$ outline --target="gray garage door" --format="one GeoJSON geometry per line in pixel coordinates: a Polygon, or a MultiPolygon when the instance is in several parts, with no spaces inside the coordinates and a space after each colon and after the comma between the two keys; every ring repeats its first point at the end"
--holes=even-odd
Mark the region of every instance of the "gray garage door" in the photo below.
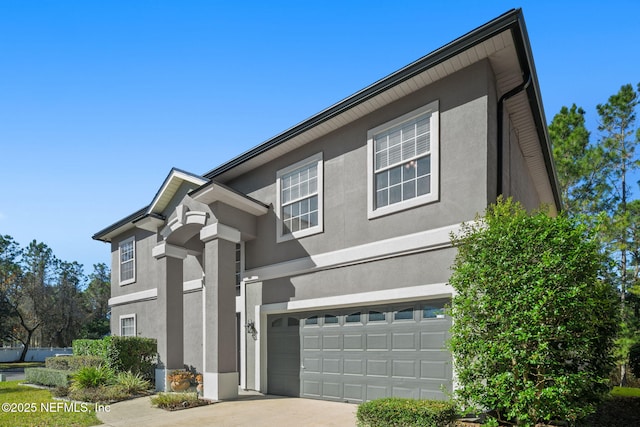
{"type": "MultiPolygon", "coordinates": [[[[293,369],[294,360],[289,359],[290,376],[298,368],[299,385],[297,389],[289,382],[285,394],[319,399],[358,402],[389,396],[444,399],[452,387],[452,371],[451,354],[444,348],[451,322],[443,313],[443,308],[447,301],[440,300],[389,306],[323,311],[299,315],[298,367],[293,369]]],[[[288,340],[279,340],[280,350],[274,350],[269,339],[269,361],[275,356],[271,351],[296,350],[291,331],[288,340]]],[[[274,388],[282,391],[277,378],[269,374],[269,393],[274,388]]],[[[277,331],[273,327],[274,339],[282,337],[286,328],[277,331]]],[[[272,317],[273,322],[280,317],[272,317]]],[[[284,316],[281,325],[288,317],[284,316]]]]}

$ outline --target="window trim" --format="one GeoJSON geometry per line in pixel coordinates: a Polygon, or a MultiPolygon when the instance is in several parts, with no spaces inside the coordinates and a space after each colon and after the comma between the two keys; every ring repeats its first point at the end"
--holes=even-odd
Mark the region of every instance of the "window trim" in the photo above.
{"type": "Polygon", "coordinates": [[[136,282],[136,245],[135,236],[132,236],[119,242],[118,247],[118,273],[119,285],[122,286],[130,284],[136,282]],[[123,246],[128,243],[132,243],[133,257],[131,261],[133,265],[133,277],[130,279],[122,280],[122,261],[121,254],[123,246]]]}
{"type": "Polygon", "coordinates": [[[439,152],[439,144],[440,140],[439,129],[439,101],[436,100],[426,105],[369,130],[367,134],[367,215],[368,219],[373,219],[426,204],[434,202],[439,200],[439,167],[440,163],[439,152]],[[375,190],[375,163],[374,136],[400,124],[414,120],[420,116],[428,113],[431,113],[430,122],[430,145],[431,167],[431,192],[427,194],[379,208],[375,206],[376,197],[375,190]]]}
{"type": "Polygon", "coordinates": [[[135,313],[131,314],[123,315],[119,316],[119,328],[120,336],[123,337],[129,337],[131,336],[136,337],[137,335],[137,325],[136,314],[135,313]],[[123,335],[123,326],[122,321],[126,319],[133,319],[133,335],[123,335]]]}
{"type": "Polygon", "coordinates": [[[323,153],[320,152],[276,172],[276,203],[275,212],[277,219],[276,241],[278,243],[300,238],[324,232],[323,219],[323,183],[324,179],[323,164],[323,153]],[[317,162],[318,208],[318,225],[289,233],[283,234],[284,229],[283,225],[284,221],[282,217],[282,202],[281,198],[282,186],[282,177],[296,170],[313,164],[317,162]]]}

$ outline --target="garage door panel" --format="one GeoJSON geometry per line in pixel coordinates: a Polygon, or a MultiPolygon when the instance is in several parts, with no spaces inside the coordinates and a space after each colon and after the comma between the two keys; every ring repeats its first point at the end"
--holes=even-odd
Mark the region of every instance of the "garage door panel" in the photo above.
{"type": "Polygon", "coordinates": [[[302,392],[303,396],[312,397],[321,397],[321,382],[318,380],[302,380],[302,392]]]}
{"type": "Polygon", "coordinates": [[[324,397],[332,399],[341,399],[343,394],[342,384],[338,382],[331,382],[323,381],[322,386],[322,393],[324,397]]]}
{"type": "Polygon", "coordinates": [[[405,398],[415,399],[418,395],[418,391],[412,388],[396,386],[392,387],[392,391],[391,393],[392,397],[405,398]]]}
{"type": "Polygon", "coordinates": [[[366,361],[366,375],[371,376],[385,376],[385,377],[389,375],[388,370],[388,360],[374,360],[370,359],[366,361]]]}
{"type": "Polygon", "coordinates": [[[342,360],[339,358],[330,358],[324,357],[322,362],[323,368],[322,373],[327,374],[342,374],[341,365],[342,360]]]}
{"type": "Polygon", "coordinates": [[[381,386],[371,385],[367,384],[366,387],[366,400],[373,400],[388,397],[389,393],[386,386],[381,386]]]}
{"type": "Polygon", "coordinates": [[[449,377],[450,373],[450,365],[448,362],[436,361],[426,361],[422,360],[424,361],[420,361],[420,379],[441,379],[443,380],[449,377]]]}
{"type": "Polygon", "coordinates": [[[317,357],[305,357],[302,361],[302,366],[304,366],[304,369],[306,373],[320,373],[321,371],[321,358],[317,357]]]}
{"type": "Polygon", "coordinates": [[[344,399],[352,401],[362,401],[364,392],[364,384],[356,384],[345,382],[343,387],[344,399]]]}
{"type": "Polygon", "coordinates": [[[405,332],[399,333],[392,333],[392,350],[396,351],[399,350],[408,350],[415,351],[416,345],[416,336],[415,332],[405,332]]]}
{"type": "Polygon", "coordinates": [[[322,338],[322,349],[326,351],[337,351],[341,350],[341,336],[337,334],[333,334],[331,335],[324,335],[322,338]]]}
{"type": "Polygon", "coordinates": [[[416,379],[416,360],[392,360],[392,377],[397,378],[409,378],[416,379]]]}
{"type": "Polygon", "coordinates": [[[321,342],[321,337],[317,335],[306,335],[304,336],[303,337],[303,343],[304,349],[315,350],[320,350],[321,348],[320,344],[321,342]]]}
{"type": "Polygon", "coordinates": [[[346,351],[353,350],[362,351],[365,347],[365,335],[361,333],[355,334],[351,334],[345,333],[343,337],[343,349],[346,351]]]}
{"type": "Polygon", "coordinates": [[[447,337],[446,336],[445,332],[420,332],[420,349],[442,349],[447,337]]]}
{"type": "Polygon", "coordinates": [[[389,343],[388,345],[389,338],[387,333],[367,333],[366,336],[366,350],[387,350],[389,347],[389,343]]]}
{"type": "Polygon", "coordinates": [[[363,375],[364,371],[364,361],[362,358],[356,359],[349,359],[345,358],[343,362],[343,373],[346,375],[363,375]]]}

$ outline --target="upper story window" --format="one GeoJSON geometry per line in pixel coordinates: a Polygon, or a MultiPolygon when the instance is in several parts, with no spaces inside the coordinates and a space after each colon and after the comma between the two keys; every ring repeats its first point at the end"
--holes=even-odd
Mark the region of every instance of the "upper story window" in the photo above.
{"type": "Polygon", "coordinates": [[[370,130],[367,135],[368,143],[368,217],[373,218],[417,206],[437,200],[439,196],[439,137],[438,100],[382,125],[370,130]]]}
{"type": "Polygon", "coordinates": [[[278,242],[306,236],[323,231],[323,169],[322,152],[288,167],[277,172],[277,214],[279,219],[277,226],[277,238],[278,242]]]}
{"type": "Polygon", "coordinates": [[[135,282],[135,241],[134,237],[126,239],[119,243],[119,279],[120,285],[124,285],[135,282]]]}

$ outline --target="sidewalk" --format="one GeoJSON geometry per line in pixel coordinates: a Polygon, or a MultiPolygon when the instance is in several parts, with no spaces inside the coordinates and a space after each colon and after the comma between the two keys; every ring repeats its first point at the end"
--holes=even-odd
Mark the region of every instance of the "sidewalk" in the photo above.
{"type": "Polygon", "coordinates": [[[338,402],[264,395],[254,392],[242,392],[237,400],[220,402],[206,406],[170,412],[151,406],[149,396],[116,403],[109,406],[110,412],[98,412],[97,416],[103,423],[102,427],[144,426],[171,427],[182,425],[223,426],[227,427],[242,426],[262,426],[266,427],[279,426],[327,426],[344,427],[355,426],[357,405],[338,402]]]}

